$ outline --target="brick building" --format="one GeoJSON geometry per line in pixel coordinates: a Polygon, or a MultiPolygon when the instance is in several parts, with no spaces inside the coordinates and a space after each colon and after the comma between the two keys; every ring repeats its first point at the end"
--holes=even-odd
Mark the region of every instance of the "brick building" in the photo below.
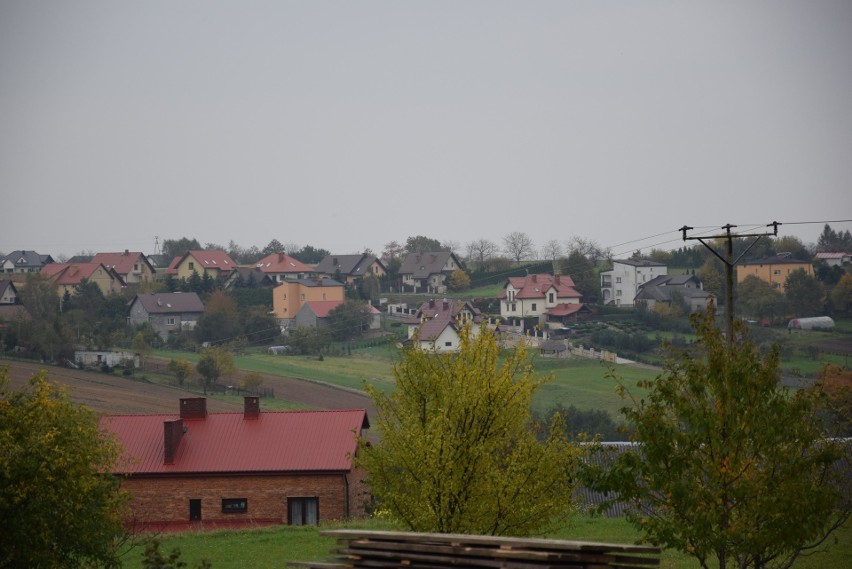
{"type": "Polygon", "coordinates": [[[357,438],[369,424],[365,410],[289,411],[260,412],[259,397],[246,397],[244,413],[207,413],[205,398],[180,399],[180,413],[173,415],[125,415],[107,416],[101,419],[101,428],[115,435],[125,451],[114,473],[123,476],[122,487],[132,494],[132,522],[136,529],[201,529],[287,523],[294,525],[315,524],[322,520],[345,519],[363,516],[368,497],[361,473],[354,469],[352,460],[357,448],[357,438]]]}

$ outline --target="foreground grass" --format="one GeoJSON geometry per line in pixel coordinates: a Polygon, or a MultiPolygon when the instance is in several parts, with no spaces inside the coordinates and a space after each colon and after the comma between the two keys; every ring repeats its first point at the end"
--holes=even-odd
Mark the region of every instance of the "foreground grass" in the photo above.
{"type": "MultiPolygon", "coordinates": [[[[367,521],[348,524],[329,524],[318,527],[277,526],[269,528],[169,534],[161,536],[161,552],[166,553],[177,547],[182,553],[181,559],[192,568],[204,558],[213,562],[213,569],[235,569],[247,567],[259,569],[283,569],[289,561],[325,561],[336,540],[318,534],[321,530],[342,528],[393,529],[386,525],[367,521]]],[[[616,543],[636,543],[642,535],[624,519],[578,515],[569,526],[542,537],[571,540],[616,543]]],[[[848,560],[852,558],[852,522],[837,532],[825,550],[810,556],[801,558],[794,564],[793,569],[818,569],[848,566],[848,560]]],[[[667,549],[661,556],[661,568],[666,569],[693,569],[699,567],[698,563],[688,555],[667,549]]],[[[143,547],[136,547],[125,556],[123,567],[127,569],[141,568],[143,547]]]]}

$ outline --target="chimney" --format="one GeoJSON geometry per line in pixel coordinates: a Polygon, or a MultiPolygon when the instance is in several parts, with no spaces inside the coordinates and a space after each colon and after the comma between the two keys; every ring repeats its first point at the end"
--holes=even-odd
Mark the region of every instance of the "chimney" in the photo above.
{"type": "Polygon", "coordinates": [[[561,284],[560,277],[560,275],[556,275],[555,277],[555,281],[557,285],[561,284]]]}
{"type": "Polygon", "coordinates": [[[430,308],[434,308],[435,306],[435,300],[433,299],[432,298],[429,302],[429,306],[430,308]]]}
{"type": "Polygon", "coordinates": [[[535,274],[533,274],[531,279],[533,283],[537,283],[537,275],[535,274]]]}
{"type": "Polygon", "coordinates": [[[127,249],[126,248],[123,254],[125,256],[129,255],[129,250],[127,249]]]}
{"type": "Polygon", "coordinates": [[[449,310],[450,306],[449,301],[445,300],[443,302],[443,308],[445,311],[449,310]]]}
{"type": "Polygon", "coordinates": [[[183,434],[183,423],[182,419],[173,419],[175,420],[164,421],[164,450],[163,463],[169,465],[174,463],[174,459],[183,434]]]}
{"type": "Polygon", "coordinates": [[[245,396],[244,399],[244,419],[255,419],[259,418],[260,414],[260,410],[259,397],[255,396],[245,396]]]}
{"type": "Polygon", "coordinates": [[[180,415],[181,419],[205,419],[207,414],[206,405],[206,398],[202,397],[196,398],[180,398],[180,415]]]}

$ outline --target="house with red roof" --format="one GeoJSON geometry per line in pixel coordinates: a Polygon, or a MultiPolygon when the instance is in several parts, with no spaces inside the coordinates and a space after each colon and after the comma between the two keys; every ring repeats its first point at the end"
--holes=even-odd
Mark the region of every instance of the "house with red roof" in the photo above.
{"type": "Polygon", "coordinates": [[[227,278],[237,264],[224,250],[195,250],[186,252],[183,256],[174,258],[166,272],[177,278],[189,279],[195,272],[201,277],[208,275],[215,279],[219,277],[227,278]]]}
{"type": "Polygon", "coordinates": [[[116,252],[98,253],[92,258],[92,262],[101,263],[106,267],[111,269],[120,276],[125,283],[131,285],[152,281],[156,271],[149,261],[146,255],[140,252],[131,252],[125,248],[125,252],[116,252]]]}
{"type": "Polygon", "coordinates": [[[87,263],[56,263],[45,265],[40,272],[54,281],[57,285],[57,292],[61,299],[67,293],[73,295],[76,291],[76,287],[85,282],[95,282],[104,296],[120,292],[125,283],[115,271],[97,262],[89,262],[87,263]]]}
{"type": "Polygon", "coordinates": [[[520,277],[510,277],[504,285],[504,289],[498,297],[500,301],[500,313],[502,318],[518,318],[533,317],[546,318],[550,312],[560,319],[574,311],[579,310],[581,295],[574,287],[574,283],[570,276],[565,275],[533,274],[520,277]]]}
{"type": "MultiPolygon", "coordinates": [[[[408,322],[408,342],[418,342],[422,349],[440,352],[458,352],[460,345],[462,327],[468,322],[475,324],[482,322],[483,318],[480,312],[470,301],[430,300],[422,305],[408,322]]],[[[479,331],[479,326],[473,326],[471,332],[476,335],[479,331]]]]}
{"type": "Polygon", "coordinates": [[[286,279],[305,279],[315,271],[312,267],[284,253],[272,253],[259,260],[256,264],[256,268],[269,276],[274,282],[278,283],[282,282],[286,279]]]}
{"type": "Polygon", "coordinates": [[[113,435],[123,448],[123,454],[112,472],[122,478],[122,487],[132,495],[131,507],[133,528],[149,530],[176,529],[205,529],[274,524],[308,525],[330,520],[342,520],[364,516],[368,496],[362,475],[353,464],[359,436],[370,425],[365,410],[283,411],[261,411],[259,397],[245,397],[243,412],[207,413],[206,398],[181,398],[179,413],[171,414],[104,416],[100,422],[101,429],[113,435]]]}

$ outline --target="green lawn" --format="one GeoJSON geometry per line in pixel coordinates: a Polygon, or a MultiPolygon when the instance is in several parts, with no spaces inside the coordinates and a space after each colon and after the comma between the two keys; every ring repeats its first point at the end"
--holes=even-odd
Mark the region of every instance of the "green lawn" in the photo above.
{"type": "MultiPolygon", "coordinates": [[[[203,559],[212,560],[213,569],[236,569],[246,567],[257,569],[284,569],[288,561],[325,561],[335,543],[334,539],[318,535],[320,530],[345,527],[375,529],[390,529],[387,525],[366,521],[348,524],[327,524],[319,528],[283,526],[256,529],[182,533],[161,535],[161,552],[166,554],[176,547],[182,552],[181,559],[193,567],[203,559]]],[[[582,541],[593,541],[613,543],[635,543],[641,536],[625,519],[582,515],[577,515],[570,525],[542,537],[582,541]]],[[[852,555],[852,522],[835,534],[825,551],[800,559],[793,565],[793,569],[816,569],[844,567],[852,555]]],[[[665,550],[661,557],[661,568],[666,569],[692,569],[700,566],[690,556],[671,550],[665,550]]],[[[140,568],[143,548],[138,546],[125,556],[123,565],[125,569],[140,568]]]]}

